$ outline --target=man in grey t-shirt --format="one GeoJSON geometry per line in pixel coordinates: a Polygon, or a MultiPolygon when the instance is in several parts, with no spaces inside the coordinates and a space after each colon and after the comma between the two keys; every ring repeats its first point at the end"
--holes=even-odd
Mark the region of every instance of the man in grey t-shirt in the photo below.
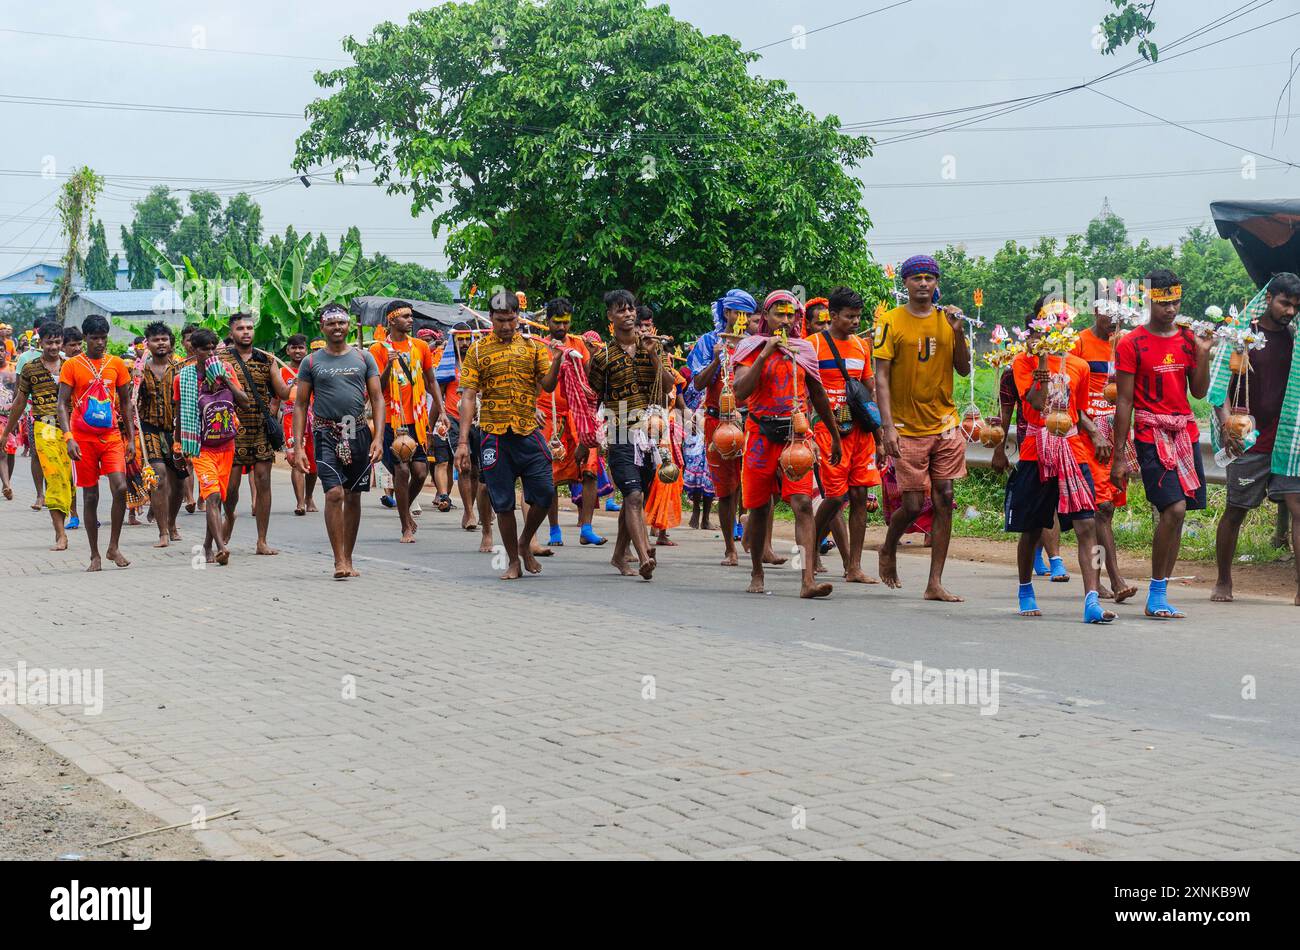
{"type": "MultiPolygon", "coordinates": [[[[315,351],[301,364],[298,376],[293,428],[295,446],[303,446],[308,405],[312,405],[314,416],[313,444],[320,483],[325,491],[325,521],[335,560],[334,577],[339,580],[360,576],[351,563],[360,521],[360,493],[369,491],[371,466],[382,456],[385,403],[376,362],[370,353],[347,344],[351,316],[342,305],[330,304],[321,309],[320,322],[327,347],[315,351]],[[375,429],[373,435],[363,416],[368,398],[375,429]]],[[[306,452],[296,452],[292,463],[305,473],[307,469],[306,452]]]]}

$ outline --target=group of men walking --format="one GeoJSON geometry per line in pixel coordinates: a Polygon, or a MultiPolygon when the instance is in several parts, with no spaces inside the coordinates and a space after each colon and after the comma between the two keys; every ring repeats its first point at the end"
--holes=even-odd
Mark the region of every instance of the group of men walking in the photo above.
{"type": "MultiPolygon", "coordinates": [[[[610,563],[619,574],[651,580],[658,565],[648,509],[657,492],[676,492],[679,512],[684,441],[700,431],[720,519],[724,566],[738,566],[737,542],[749,549],[751,593],[767,591],[766,567],[783,562],[770,543],[776,502],[786,502],[794,517],[802,598],[828,596],[818,552],[834,537],[847,583],[878,584],[863,566],[865,528],[884,478],[898,489],[877,564],[881,582],[899,588],[898,544],[925,512],[931,564],[922,597],[952,603],[963,599],[943,586],[956,482],[965,475],[968,438],[954,400],[954,376],[973,372],[966,315],[940,303],[940,266],[917,255],[899,268],[906,296],[863,333],[864,298],[846,286],[807,304],[781,289],[761,301],[737,288],[714,302],[714,328],[697,339],[679,373],[649,310],[623,289],[604,295],[610,339],[572,334],[572,304],[562,297],[547,303],[542,324],[521,313],[521,295],[501,290],[450,335],[440,355],[413,328],[413,308],[400,300],[388,306],[382,337],[367,348],[351,345],[352,319],[344,305],[327,305],[319,314],[322,339],[310,352],[304,337],[290,340],[286,362],[253,346],[254,318],[235,314],[224,343],[204,328],[186,334],[182,359],[165,324],[152,324],[134,368],[106,352],[108,321],[94,315],[83,322],[84,350],[68,355],[63,326],[40,327],[41,351],[22,368],[0,443],[29,415],[58,550],[66,549],[73,483],[80,491],[92,570],[99,570],[99,484],[106,477],[112,495],[107,559],[126,568],[120,542],[127,499],[142,466],[161,547],[180,539],[176,521],[188,478],[206,512],[206,559],[227,565],[243,475],[249,475],[259,556],[277,554],[267,541],[274,454],[283,447],[293,467],[297,514],[306,513],[312,478],[321,485],[336,579],[352,578],[362,496],[377,462],[390,473],[403,543],[415,542],[419,495],[433,468],[437,508],[450,510],[454,464],[466,531],[481,530],[480,550],[492,551],[494,522],[505,554],[504,580],[542,572],[541,560],[561,544],[556,485],[568,483],[578,501],[581,545],[604,545],[591,520],[606,477],[623,497],[610,563]],[[549,517],[548,544],[536,539],[549,517]]],[[[1111,520],[1137,476],[1158,515],[1145,615],[1163,620],[1184,616],[1167,598],[1186,513],[1207,504],[1193,404],[1212,390],[1213,340],[1180,321],[1181,284],[1170,271],[1154,271],[1146,277],[1147,322],[1125,333],[1102,303],[1070,354],[1038,351],[1032,341],[1049,330],[1054,301],[1040,297],[1025,316],[1027,344],[1004,375],[1003,418],[994,421],[1008,438],[1016,418],[1019,459],[1012,469],[1006,440],[994,446],[994,468],[1008,471],[1004,528],[1018,537],[1019,613],[1040,616],[1033,583],[1037,551],[1064,530],[1076,533],[1087,623],[1107,623],[1137,590],[1121,576],[1111,520]]],[[[1219,601],[1231,600],[1231,563],[1244,513],[1267,499],[1286,505],[1300,525],[1300,440],[1294,418],[1300,399],[1293,340],[1300,279],[1280,273],[1270,283],[1257,321],[1268,345],[1239,370],[1251,377],[1238,406],[1217,402],[1215,426],[1230,453],[1228,507],[1219,529],[1219,601]],[[1250,414],[1258,431],[1246,437],[1228,417],[1250,414]]]]}

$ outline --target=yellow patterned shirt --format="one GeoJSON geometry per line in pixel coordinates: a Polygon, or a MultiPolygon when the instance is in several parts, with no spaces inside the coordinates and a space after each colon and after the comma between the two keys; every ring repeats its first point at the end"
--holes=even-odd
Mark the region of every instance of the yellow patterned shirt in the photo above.
{"type": "Polygon", "coordinates": [[[508,344],[501,342],[494,333],[478,339],[468,350],[461,367],[459,384],[461,389],[472,388],[481,395],[478,425],[483,432],[500,435],[511,431],[525,436],[537,428],[536,405],[540,382],[549,371],[552,360],[546,347],[517,333],[508,344]]]}

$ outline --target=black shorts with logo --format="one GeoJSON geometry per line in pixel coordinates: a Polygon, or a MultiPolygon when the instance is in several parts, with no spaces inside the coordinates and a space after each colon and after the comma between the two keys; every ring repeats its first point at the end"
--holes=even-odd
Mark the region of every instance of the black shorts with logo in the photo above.
{"type": "Polygon", "coordinates": [[[339,434],[326,429],[315,429],[312,435],[319,482],[325,492],[340,486],[348,493],[368,492],[370,488],[371,468],[369,457],[372,435],[369,427],[362,425],[350,441],[351,459],[346,465],[339,460],[339,434]]]}
{"type": "Polygon", "coordinates": [[[515,505],[515,479],[522,480],[524,501],[529,505],[538,505],[549,508],[555,492],[552,470],[552,456],[539,428],[526,435],[509,432],[503,434],[481,433],[480,466],[481,478],[488,490],[493,510],[498,513],[513,511],[515,505]]]}

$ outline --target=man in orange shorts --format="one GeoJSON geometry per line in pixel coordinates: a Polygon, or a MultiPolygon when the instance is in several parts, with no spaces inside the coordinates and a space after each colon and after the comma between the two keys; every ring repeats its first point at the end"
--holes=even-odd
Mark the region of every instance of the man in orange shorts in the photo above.
{"type": "MultiPolygon", "coordinates": [[[[558,385],[552,393],[539,392],[537,407],[543,421],[544,435],[552,449],[552,470],[555,485],[581,483],[580,524],[580,544],[600,546],[608,540],[597,534],[592,525],[594,511],[598,498],[597,481],[600,455],[597,450],[579,446],[570,408],[562,387],[558,385]]],[[[590,363],[590,352],[583,338],[569,332],[572,322],[572,302],[562,296],[546,303],[546,321],[550,339],[579,354],[584,378],[590,363]]],[[[563,535],[559,522],[558,490],[553,497],[549,514],[549,546],[563,546],[563,535]]]]}
{"type": "Polygon", "coordinates": [[[174,375],[175,445],[193,467],[199,500],[205,502],[206,528],[204,551],[207,562],[225,566],[230,556],[224,529],[224,502],[228,494],[239,425],[236,409],[248,411],[254,402],[237,384],[232,367],[214,356],[218,342],[215,332],[199,328],[192,334],[188,351],[193,357],[174,375]],[[217,402],[224,390],[230,397],[224,406],[217,402]]]}
{"type": "MultiPolygon", "coordinates": [[[[1119,306],[1114,302],[1099,297],[1094,305],[1094,325],[1081,331],[1072,353],[1089,363],[1089,392],[1088,413],[1100,434],[1109,444],[1109,451],[1096,451],[1089,440],[1089,466],[1095,490],[1097,506],[1096,521],[1097,542],[1103,548],[1106,568],[1112,587],[1108,589],[1102,586],[1099,593],[1100,599],[1113,599],[1118,603],[1135,595],[1138,590],[1123,578],[1120,570],[1113,530],[1114,509],[1125,507],[1127,502],[1126,489],[1116,488],[1109,479],[1114,444],[1116,404],[1106,397],[1107,386],[1115,382],[1115,351],[1122,334],[1117,325],[1119,306]]],[[[1136,454],[1130,442],[1127,451],[1133,455],[1129,470],[1137,470],[1136,454]]]]}
{"type": "MultiPolygon", "coordinates": [[[[742,469],[741,457],[723,458],[713,445],[714,435],[721,421],[720,399],[725,377],[733,370],[734,342],[722,336],[734,332],[738,321],[747,321],[757,308],[757,303],[750,294],[740,289],[733,289],[713,304],[714,329],[703,335],[696,343],[688,356],[687,365],[691,372],[691,385],[697,390],[705,392],[705,412],[704,435],[707,463],[718,503],[720,525],[724,544],[723,566],[735,566],[739,563],[734,543],[740,538],[736,521],[742,469]]],[[[736,408],[744,412],[742,403],[736,399],[736,408]]]]}
{"type": "Polygon", "coordinates": [[[965,442],[953,397],[953,372],[968,377],[972,368],[963,315],[956,308],[938,307],[940,270],[933,258],[916,254],[900,266],[908,302],[882,315],[876,326],[873,348],[877,377],[877,391],[882,422],[879,434],[883,454],[892,457],[903,504],[894,514],[879,553],[880,578],[891,588],[901,587],[897,569],[897,546],[903,533],[923,509],[927,490],[933,503],[931,563],[924,599],[951,602],[963,600],[942,587],[942,576],[951,536],[954,480],[965,476],[965,442]]]}
{"type": "Polygon", "coordinates": [[[834,415],[830,418],[819,418],[813,427],[821,459],[817,469],[824,500],[817,512],[816,523],[818,543],[829,532],[847,502],[849,509],[849,546],[841,551],[845,580],[851,583],[878,583],[861,569],[861,561],[866,529],[868,488],[881,484],[874,437],[854,421],[849,407],[847,389],[850,380],[856,380],[866,386],[869,396],[875,398],[870,344],[856,335],[862,317],[863,299],[849,287],[839,287],[829,297],[829,327],[809,338],[817,354],[821,380],[834,415]],[[832,429],[839,432],[843,445],[839,465],[831,465],[832,429]]]}
{"type": "Polygon", "coordinates": [[[107,477],[112,495],[110,540],[105,553],[118,567],[128,567],[130,562],[120,551],[119,541],[126,508],[126,461],[134,455],[135,441],[134,413],[121,411],[131,405],[131,373],[123,360],[106,352],[110,325],[106,317],[92,313],[82,323],[85,351],[63,363],[59,379],[58,418],[75,471],[76,486],[82,489],[84,525],[91,552],[89,571],[101,571],[101,559],[98,547],[97,510],[100,476],[107,477]],[[119,423],[124,423],[125,437],[119,423]]]}
{"type": "MultiPolygon", "coordinates": [[[[792,437],[793,412],[798,408],[806,414],[808,405],[822,418],[833,418],[833,412],[820,380],[815,351],[806,339],[785,338],[801,313],[797,299],[788,291],[778,290],[769,295],[762,308],[763,321],[758,333],[741,341],[736,350],[737,373],[734,385],[737,402],[748,402],[749,413],[746,423],[746,444],[742,469],[742,500],[750,516],[752,574],[749,593],[764,593],[764,538],[772,516],[773,496],[779,493],[795,513],[797,543],[802,552],[801,598],[826,597],[832,592],[832,584],[815,582],[816,535],[811,499],[815,489],[812,468],[798,478],[780,470],[780,457],[792,437]]],[[[831,430],[830,466],[839,466],[841,458],[841,438],[837,427],[831,430]]]]}

